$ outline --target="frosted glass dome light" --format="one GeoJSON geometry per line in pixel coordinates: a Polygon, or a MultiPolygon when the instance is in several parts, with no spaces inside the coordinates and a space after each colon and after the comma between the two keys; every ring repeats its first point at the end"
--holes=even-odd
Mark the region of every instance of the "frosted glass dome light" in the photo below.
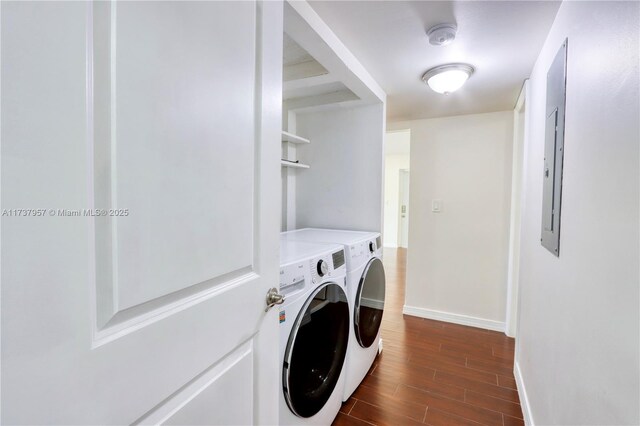
{"type": "Polygon", "coordinates": [[[438,93],[447,94],[454,92],[464,85],[464,84],[474,71],[472,66],[465,64],[446,64],[430,69],[422,76],[422,80],[433,90],[438,93]]]}

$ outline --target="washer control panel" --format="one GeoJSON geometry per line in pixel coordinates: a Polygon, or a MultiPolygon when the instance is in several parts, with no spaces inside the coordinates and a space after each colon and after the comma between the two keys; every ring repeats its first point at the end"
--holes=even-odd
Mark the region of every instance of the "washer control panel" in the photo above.
{"type": "Polygon", "coordinates": [[[333,276],[338,272],[343,270],[346,268],[344,262],[344,250],[339,250],[310,260],[311,279],[312,283],[316,284],[333,276]]]}
{"type": "Polygon", "coordinates": [[[281,292],[289,292],[304,286],[306,276],[309,272],[306,272],[306,262],[303,261],[280,268],[280,288],[281,292]]]}

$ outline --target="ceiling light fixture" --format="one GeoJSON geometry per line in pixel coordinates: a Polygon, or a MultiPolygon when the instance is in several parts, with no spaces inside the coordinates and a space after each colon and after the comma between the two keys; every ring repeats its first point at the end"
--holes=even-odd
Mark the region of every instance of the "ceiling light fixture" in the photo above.
{"type": "Polygon", "coordinates": [[[473,67],[467,64],[455,63],[457,64],[451,64],[441,65],[430,69],[422,76],[422,80],[433,90],[436,92],[447,95],[459,89],[464,84],[474,71],[473,67]]]}
{"type": "Polygon", "coordinates": [[[429,43],[432,45],[443,46],[451,43],[455,39],[457,30],[457,26],[453,24],[439,24],[432,27],[427,31],[427,35],[429,39],[429,43]]]}

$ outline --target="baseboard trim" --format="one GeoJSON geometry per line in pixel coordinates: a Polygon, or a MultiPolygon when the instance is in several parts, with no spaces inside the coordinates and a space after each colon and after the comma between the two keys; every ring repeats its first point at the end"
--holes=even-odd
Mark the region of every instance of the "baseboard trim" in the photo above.
{"type": "Polygon", "coordinates": [[[403,314],[410,315],[435,320],[481,328],[496,331],[505,332],[505,323],[497,321],[480,318],[464,315],[451,313],[429,309],[405,305],[403,307],[403,314]]]}
{"type": "Polygon", "coordinates": [[[533,426],[535,425],[531,414],[531,410],[526,390],[524,383],[519,365],[516,361],[514,364],[514,375],[518,392],[519,397],[524,419],[525,425],[529,426],[533,426]]]}

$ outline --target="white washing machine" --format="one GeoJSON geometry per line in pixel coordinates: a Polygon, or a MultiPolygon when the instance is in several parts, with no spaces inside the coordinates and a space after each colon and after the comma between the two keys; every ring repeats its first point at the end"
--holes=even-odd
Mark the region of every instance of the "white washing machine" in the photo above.
{"type": "Polygon", "coordinates": [[[344,366],[347,354],[350,332],[350,313],[346,291],[346,268],[344,247],[337,244],[324,244],[282,240],[280,247],[280,293],[286,298],[279,307],[280,335],[280,425],[330,425],[340,409],[344,392],[345,371],[344,366]]]}
{"type": "Polygon", "coordinates": [[[351,315],[350,340],[347,357],[345,387],[343,401],[347,400],[363,380],[372,364],[381,346],[380,329],[384,309],[385,291],[385,274],[382,262],[382,247],[380,233],[373,232],[346,231],[308,228],[281,233],[281,240],[291,241],[328,242],[341,244],[345,248],[347,268],[347,291],[351,315]]]}

